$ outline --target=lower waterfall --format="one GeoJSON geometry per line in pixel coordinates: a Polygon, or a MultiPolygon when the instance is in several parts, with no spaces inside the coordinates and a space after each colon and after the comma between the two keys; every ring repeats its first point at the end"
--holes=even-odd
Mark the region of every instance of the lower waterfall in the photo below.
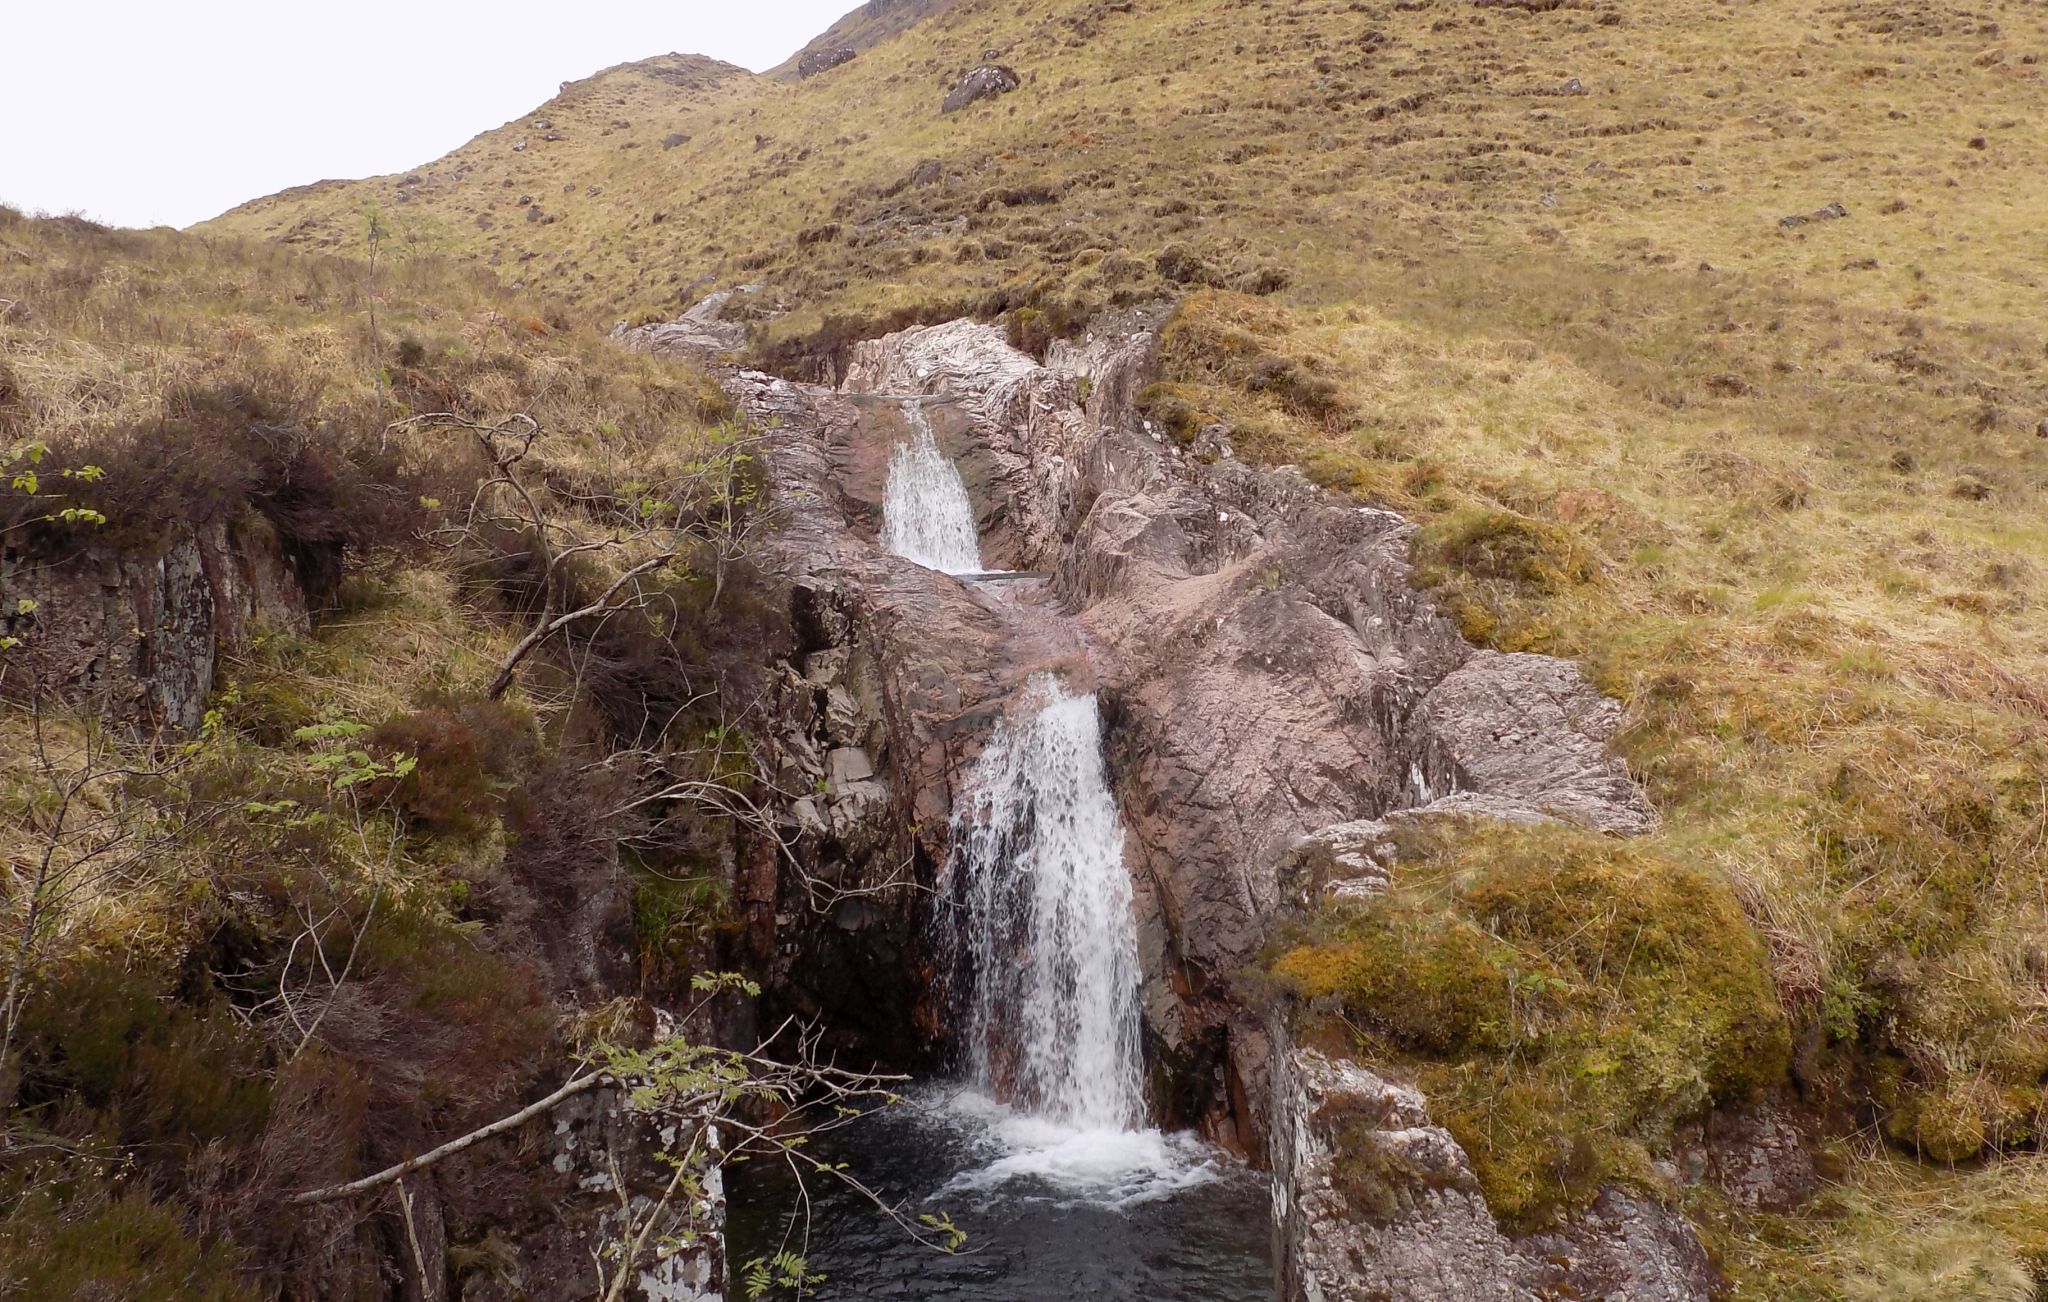
{"type": "Polygon", "coordinates": [[[1034,676],[1018,702],[1023,719],[998,726],[970,777],[966,806],[954,815],[958,851],[941,895],[955,901],[944,917],[956,960],[972,967],[967,1052],[977,1085],[1051,1121],[1099,1129],[1134,1129],[1143,1119],[1142,1071],[1139,1058],[1138,959],[1130,880],[1123,862],[1124,829],[1104,775],[1096,698],[1069,695],[1053,676],[1034,676]]]}
{"type": "Polygon", "coordinates": [[[1139,967],[1131,881],[1123,860],[1124,830],[1105,772],[1096,696],[1071,694],[1052,674],[1033,675],[968,775],[954,816],[955,852],[938,885],[938,950],[947,960],[962,1019],[967,1087],[947,1101],[954,1120],[979,1130],[992,1159],[957,1175],[949,1187],[967,1189],[1017,1183],[1116,1206],[1160,1198],[1218,1176],[1217,1155],[1198,1139],[1147,1128],[1140,1036],[1139,967]]]}

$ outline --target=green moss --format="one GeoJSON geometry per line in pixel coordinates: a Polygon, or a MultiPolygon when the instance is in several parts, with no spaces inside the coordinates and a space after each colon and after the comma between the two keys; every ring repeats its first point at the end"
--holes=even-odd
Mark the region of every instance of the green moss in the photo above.
{"type": "Polygon", "coordinates": [[[1505,583],[1533,593],[1552,594],[1598,579],[1599,565],[1590,548],[1568,528],[1499,508],[1469,507],[1431,522],[1417,537],[1416,556],[1419,577],[1425,584],[1440,582],[1452,574],[1505,583]]]}
{"type": "Polygon", "coordinates": [[[1162,382],[1147,386],[1141,390],[1136,400],[1137,410],[1168,436],[1183,444],[1191,443],[1203,426],[1213,422],[1213,417],[1197,405],[1189,391],[1178,385],[1162,382]]]}
{"type": "Polygon", "coordinates": [[[1434,592],[1441,607],[1467,640],[1503,651],[1552,651],[1553,626],[1545,600],[1598,581],[1602,573],[1593,549],[1570,528],[1489,505],[1454,508],[1430,521],[1417,535],[1413,554],[1415,583],[1434,592]]]}
{"type": "Polygon", "coordinates": [[[727,883],[715,876],[674,876],[637,866],[631,872],[633,921],[643,973],[650,977],[673,976],[688,971],[707,933],[726,919],[731,895],[727,883]]]}
{"type": "Polygon", "coordinates": [[[2038,774],[2048,769],[2038,742],[1982,729],[1942,747],[1928,738],[1884,730],[1835,764],[1805,812],[1819,871],[1837,892],[1836,929],[1842,951],[1827,978],[1821,1028],[1839,1053],[1876,1061],[1870,1097],[1883,1112],[1885,1132],[1901,1146],[1943,1162],[1965,1161],[1990,1149],[2032,1143],[2041,1131],[2041,1082],[2048,1077],[2048,1023],[2035,998],[2038,944],[2013,955],[2018,938],[1987,921],[2028,905],[2039,874],[2016,869],[2033,861],[2046,809],[2038,774]]]}
{"type": "Polygon", "coordinates": [[[1519,830],[1486,828],[1419,838],[1391,893],[1372,906],[1320,921],[1312,938],[1278,957],[1272,974],[1305,1001],[1338,1007],[1378,1048],[1410,1060],[1444,1122],[1468,1148],[1495,1213],[1520,1226],[1541,1225],[1610,1181],[1647,1179],[1648,1155],[1669,1140],[1673,1125],[1785,1079],[1791,1044],[1763,947],[1727,884],[1641,847],[1561,827],[1519,830]]]}

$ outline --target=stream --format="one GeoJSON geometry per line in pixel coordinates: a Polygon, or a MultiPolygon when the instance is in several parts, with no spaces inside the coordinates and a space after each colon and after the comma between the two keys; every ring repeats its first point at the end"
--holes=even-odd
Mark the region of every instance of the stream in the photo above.
{"type": "MultiPolygon", "coordinates": [[[[867,1115],[814,1142],[811,1155],[845,1167],[875,1195],[817,1176],[802,1190],[787,1170],[741,1165],[730,1173],[728,1243],[735,1266],[789,1249],[824,1279],[807,1295],[821,1299],[914,1299],[929,1302],[1265,1302],[1274,1295],[1269,1188],[1264,1178],[1197,1137],[1148,1127],[1141,1050],[1137,940],[1121,817],[1105,775],[1098,701],[1054,671],[1033,674],[988,738],[953,814],[954,856],[941,870],[929,924],[959,1028],[960,1079],[916,1086],[902,1104],[867,1115]],[[908,1218],[944,1214],[969,1236],[953,1256],[921,1244],[877,1202],[908,1218]]],[[[939,449],[917,399],[903,403],[912,436],[896,446],[889,465],[881,540],[885,549],[934,571],[974,576],[982,569],[971,505],[957,468],[939,449]]]]}

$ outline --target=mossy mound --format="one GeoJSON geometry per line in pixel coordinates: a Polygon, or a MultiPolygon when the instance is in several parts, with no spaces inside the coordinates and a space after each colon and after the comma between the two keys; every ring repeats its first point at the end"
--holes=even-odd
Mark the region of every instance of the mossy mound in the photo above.
{"type": "Polygon", "coordinates": [[[1386,896],[1371,905],[1318,919],[1309,938],[1278,956],[1271,971],[1314,1011],[1340,1016],[1359,1034],[1361,1050],[1407,1059],[1441,1119],[1471,1154],[1490,1205],[1505,1222],[1531,1229],[1584,1202],[1604,1183],[1647,1179],[1649,1158],[1669,1141],[1674,1125],[1784,1080],[1792,1047],[1763,946],[1726,883],[1640,847],[1561,827],[1474,829],[1422,838],[1386,896]]]}

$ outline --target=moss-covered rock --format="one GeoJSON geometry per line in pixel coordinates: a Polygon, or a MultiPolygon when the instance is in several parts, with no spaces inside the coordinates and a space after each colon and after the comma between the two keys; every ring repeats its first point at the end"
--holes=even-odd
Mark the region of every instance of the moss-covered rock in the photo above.
{"type": "Polygon", "coordinates": [[[1516,1225],[1535,1226],[1590,1198],[1603,1183],[1647,1180],[1649,1156],[1668,1143],[1674,1125],[1785,1079],[1792,1046],[1764,948],[1727,883],[1637,846],[1551,825],[1531,829],[1488,828],[1424,837],[1381,901],[1316,923],[1311,938],[1278,956],[1272,973],[1310,1005],[1338,1012],[1377,1050],[1410,1060],[1442,1123],[1468,1148],[1494,1212],[1516,1225]]]}

